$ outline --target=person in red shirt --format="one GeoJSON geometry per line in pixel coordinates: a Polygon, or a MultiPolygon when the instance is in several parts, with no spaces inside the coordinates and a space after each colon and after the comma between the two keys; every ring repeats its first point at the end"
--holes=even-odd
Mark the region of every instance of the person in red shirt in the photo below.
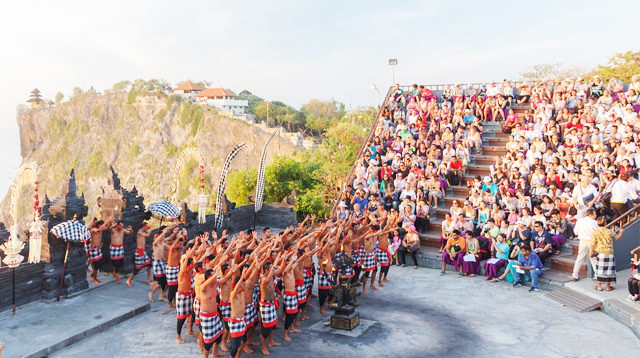
{"type": "Polygon", "coordinates": [[[459,185],[462,183],[462,179],[464,172],[463,163],[454,155],[448,165],[447,178],[450,185],[459,185]]]}

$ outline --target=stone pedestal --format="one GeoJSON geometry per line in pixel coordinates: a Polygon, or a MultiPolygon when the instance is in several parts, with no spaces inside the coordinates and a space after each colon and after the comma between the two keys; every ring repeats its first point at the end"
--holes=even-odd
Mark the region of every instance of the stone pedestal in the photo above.
{"type": "Polygon", "coordinates": [[[348,306],[337,307],[333,308],[335,312],[331,317],[331,328],[345,330],[350,331],[359,325],[360,321],[359,314],[355,311],[355,307],[346,305],[348,306]]]}

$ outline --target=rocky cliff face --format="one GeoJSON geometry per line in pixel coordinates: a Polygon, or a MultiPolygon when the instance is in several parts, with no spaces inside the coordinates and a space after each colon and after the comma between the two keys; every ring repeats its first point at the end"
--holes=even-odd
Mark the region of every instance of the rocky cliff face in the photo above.
{"type": "MultiPolygon", "coordinates": [[[[244,142],[248,145],[234,160],[231,170],[249,168],[258,164],[260,152],[270,133],[242,121],[222,117],[213,109],[159,93],[140,95],[129,92],[114,92],[103,94],[88,92],[52,108],[20,109],[17,117],[20,133],[22,162],[35,161],[41,168],[39,177],[41,200],[45,194],[56,195],[71,169],[75,169],[78,192],[85,196],[90,216],[97,213],[96,199],[102,192],[101,188],[106,188],[110,165],[118,172],[123,185],[127,187],[135,186],[147,204],[163,198],[187,202],[190,207],[198,207],[199,165],[205,164],[205,187],[210,196],[209,210],[213,209],[213,196],[225,157],[235,145],[244,142]],[[196,159],[192,153],[200,153],[203,163],[196,159]],[[191,153],[180,160],[182,152],[191,153]]],[[[279,141],[274,138],[269,147],[268,162],[276,155],[286,155],[298,149],[286,141],[279,141]]],[[[29,217],[33,202],[33,189],[25,186],[22,191],[19,216],[29,217]]],[[[2,203],[0,221],[12,223],[8,217],[9,193],[2,203]]]]}

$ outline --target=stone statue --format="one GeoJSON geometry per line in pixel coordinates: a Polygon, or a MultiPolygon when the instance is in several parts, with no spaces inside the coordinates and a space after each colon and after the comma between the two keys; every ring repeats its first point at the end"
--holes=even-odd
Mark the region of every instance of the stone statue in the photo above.
{"type": "Polygon", "coordinates": [[[353,266],[353,261],[345,252],[338,252],[333,260],[333,265],[336,271],[333,277],[333,294],[334,298],[331,307],[343,307],[347,305],[355,307],[358,306],[356,298],[357,297],[356,290],[356,286],[352,284],[351,276],[347,276],[347,269],[353,266]]]}

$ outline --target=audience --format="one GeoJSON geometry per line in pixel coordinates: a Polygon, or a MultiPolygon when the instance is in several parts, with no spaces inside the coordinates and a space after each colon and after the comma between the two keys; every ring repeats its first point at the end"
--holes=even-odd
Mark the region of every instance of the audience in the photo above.
{"type": "MultiPolygon", "coordinates": [[[[496,282],[514,276],[517,284],[524,276],[531,277],[534,293],[542,265],[553,255],[559,254],[566,240],[578,237],[580,241],[579,265],[587,259],[591,237],[597,227],[594,218],[601,215],[608,223],[637,204],[640,191],[638,176],[640,134],[640,80],[635,75],[627,86],[614,76],[606,82],[598,76],[587,79],[578,78],[513,85],[507,80],[477,87],[454,85],[435,92],[423,86],[415,85],[409,88],[395,86],[388,101],[384,103],[371,140],[358,160],[339,203],[338,216],[364,218],[385,211],[400,217],[414,250],[407,249],[407,237],[398,242],[397,251],[403,265],[406,252],[415,258],[417,233],[439,232],[442,257],[442,273],[446,272],[446,265],[454,265],[459,274],[477,275],[483,259],[486,278],[496,282]],[[506,136],[503,155],[490,155],[482,141],[483,127],[489,122],[497,122],[506,136]],[[471,157],[491,162],[489,175],[469,177],[471,157]],[[464,200],[444,201],[451,193],[449,187],[457,188],[455,196],[465,191],[464,200]],[[440,229],[433,228],[431,222],[440,223],[440,229]]],[[[579,268],[573,275],[576,280],[579,268]]]]}

